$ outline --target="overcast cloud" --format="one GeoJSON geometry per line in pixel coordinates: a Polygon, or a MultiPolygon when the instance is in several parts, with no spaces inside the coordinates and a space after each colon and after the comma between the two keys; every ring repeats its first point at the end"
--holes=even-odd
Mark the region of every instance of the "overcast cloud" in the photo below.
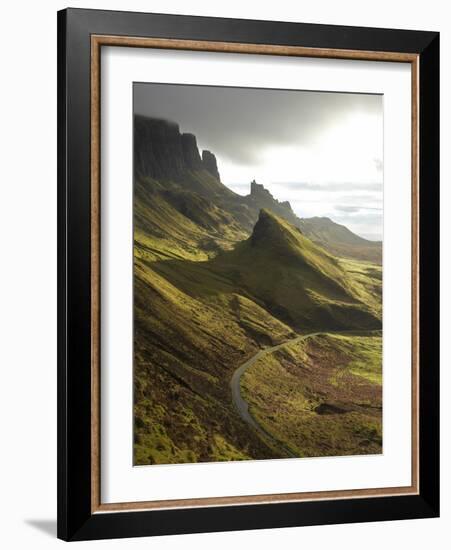
{"type": "Polygon", "coordinates": [[[270,90],[158,84],[134,84],[134,113],[171,120],[179,124],[181,131],[195,134],[200,148],[209,149],[216,155],[222,182],[236,192],[244,195],[249,193],[249,182],[254,179],[263,184],[280,200],[289,200],[300,217],[327,216],[368,238],[381,239],[382,229],[383,129],[382,118],[382,96],[376,95],[270,90]]]}

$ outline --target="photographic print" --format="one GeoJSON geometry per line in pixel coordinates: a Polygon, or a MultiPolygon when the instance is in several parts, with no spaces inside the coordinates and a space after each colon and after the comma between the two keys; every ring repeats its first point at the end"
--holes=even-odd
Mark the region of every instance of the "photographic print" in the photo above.
{"type": "Polygon", "coordinates": [[[68,9],[58,12],[58,537],[64,540],[88,540],[439,517],[439,127],[439,32],[95,10],[68,9]]]}
{"type": "Polygon", "coordinates": [[[134,465],[141,465],[382,454],[382,248],[383,204],[383,95],[147,83],[133,83],[134,164],[134,465]]]}

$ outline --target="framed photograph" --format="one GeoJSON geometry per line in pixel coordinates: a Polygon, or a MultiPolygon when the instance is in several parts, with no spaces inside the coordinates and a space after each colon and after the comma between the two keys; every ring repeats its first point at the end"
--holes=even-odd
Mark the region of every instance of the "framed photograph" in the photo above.
{"type": "Polygon", "coordinates": [[[433,517],[439,514],[438,210],[439,192],[439,34],[431,32],[70,9],[58,13],[58,181],[59,204],[58,537],[75,540],[433,517]]]}

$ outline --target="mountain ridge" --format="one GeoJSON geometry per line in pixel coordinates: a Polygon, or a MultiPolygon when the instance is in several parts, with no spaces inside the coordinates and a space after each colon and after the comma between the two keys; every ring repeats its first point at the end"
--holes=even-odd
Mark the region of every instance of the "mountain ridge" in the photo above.
{"type": "Polygon", "coordinates": [[[380,242],[370,241],[353,233],[346,227],[324,217],[300,218],[295,214],[288,201],[279,201],[262,185],[253,180],[250,184],[250,193],[244,197],[235,193],[221,182],[216,156],[210,151],[205,149],[200,154],[194,134],[182,133],[178,124],[167,120],[135,115],[134,134],[134,164],[135,180],[149,178],[155,180],[175,183],[183,187],[188,191],[195,191],[206,199],[214,202],[231,215],[250,233],[262,208],[268,209],[300,228],[309,238],[333,254],[344,257],[380,263],[382,258],[382,247],[380,242]]]}

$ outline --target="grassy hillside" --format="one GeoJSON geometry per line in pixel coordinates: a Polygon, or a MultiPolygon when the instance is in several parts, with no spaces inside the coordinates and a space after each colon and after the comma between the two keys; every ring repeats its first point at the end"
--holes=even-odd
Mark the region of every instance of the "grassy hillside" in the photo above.
{"type": "Polygon", "coordinates": [[[134,239],[135,253],[150,261],[169,258],[203,260],[215,255],[219,250],[232,248],[236,242],[246,237],[248,233],[232,215],[217,206],[210,200],[173,182],[161,183],[150,178],[135,181],[134,204],[134,239]]]}
{"type": "Polygon", "coordinates": [[[376,334],[371,336],[325,334],[310,337],[302,341],[287,345],[254,364],[244,375],[242,381],[242,391],[250,406],[251,413],[265,430],[302,457],[373,454],[382,453],[382,338],[376,334]]]}
{"type": "Polygon", "coordinates": [[[177,260],[156,262],[153,267],[160,275],[187,294],[203,301],[212,302],[232,294],[244,296],[270,313],[273,317],[297,330],[316,329],[347,329],[351,328],[370,329],[380,328],[380,311],[377,307],[377,297],[371,294],[373,282],[370,276],[365,276],[350,269],[350,264],[342,263],[306,238],[298,229],[270,212],[263,210],[251,236],[243,241],[238,242],[233,250],[223,251],[209,261],[191,261],[177,260]]]}
{"type": "Polygon", "coordinates": [[[177,194],[177,186],[148,180],[137,184],[135,194],[134,297],[135,339],[134,346],[135,464],[174,463],[219,460],[236,460],[259,456],[276,458],[279,454],[244,425],[232,406],[228,381],[235,367],[262,346],[284,340],[293,334],[293,330],[251,300],[232,291],[224,294],[215,291],[213,281],[209,289],[197,275],[190,277],[189,266],[204,266],[220,250],[230,249],[239,239],[247,235],[230,217],[204,198],[184,191],[177,194]],[[164,276],[165,266],[171,266],[171,276],[164,276]]]}
{"type": "Polygon", "coordinates": [[[353,233],[346,227],[333,221],[326,217],[315,217],[301,219],[298,224],[301,230],[314,242],[321,245],[334,255],[381,264],[382,260],[382,243],[377,241],[371,241],[363,238],[353,233]]]}
{"type": "Polygon", "coordinates": [[[245,225],[227,210],[216,205],[225,199],[214,201],[215,185],[206,174],[199,174],[200,186],[212,185],[209,196],[189,190],[178,182],[159,182],[151,178],[139,179],[135,185],[135,243],[134,247],[135,361],[134,391],[135,413],[135,464],[143,464],[271,458],[284,456],[283,450],[260,438],[238,415],[231,400],[229,382],[235,369],[263,347],[286,341],[294,337],[296,331],[320,327],[333,329],[359,327],[380,328],[380,311],[377,307],[378,279],[363,265],[338,260],[310,241],[295,227],[267,211],[263,211],[250,237],[245,225]]]}

